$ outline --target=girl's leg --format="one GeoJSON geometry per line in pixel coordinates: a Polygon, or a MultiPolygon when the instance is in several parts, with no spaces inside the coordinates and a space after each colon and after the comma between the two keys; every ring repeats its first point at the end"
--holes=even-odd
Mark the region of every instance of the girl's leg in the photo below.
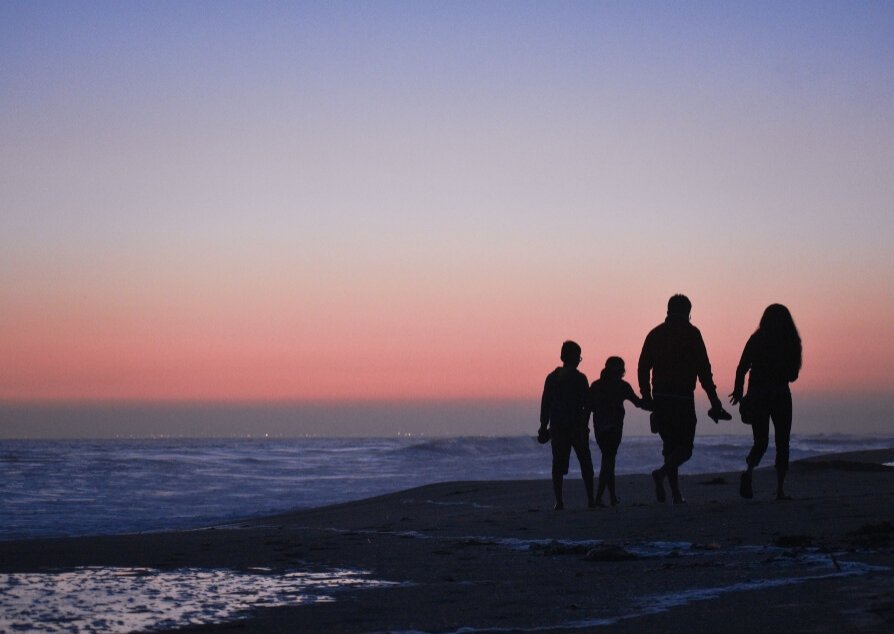
{"type": "Polygon", "coordinates": [[[614,505],[616,500],[614,476],[615,454],[612,452],[607,451],[603,453],[603,473],[600,478],[600,491],[607,487],[609,492],[610,500],[614,505]]]}
{"type": "Polygon", "coordinates": [[[603,505],[602,499],[607,485],[607,458],[606,454],[603,450],[601,453],[601,461],[600,470],[598,478],[598,487],[594,502],[599,506],[603,505]]]}
{"type": "Polygon", "coordinates": [[[613,435],[611,442],[611,451],[607,452],[608,465],[607,472],[608,482],[607,484],[610,496],[611,505],[614,506],[619,503],[619,499],[616,494],[615,479],[615,472],[617,452],[621,441],[622,430],[619,428],[613,435]]]}

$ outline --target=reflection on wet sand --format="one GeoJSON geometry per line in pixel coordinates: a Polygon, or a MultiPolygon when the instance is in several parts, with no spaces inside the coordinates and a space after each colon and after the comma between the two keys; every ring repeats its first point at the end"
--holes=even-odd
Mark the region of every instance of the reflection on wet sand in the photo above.
{"type": "Polygon", "coordinates": [[[166,571],[148,568],[87,567],[63,572],[0,574],[0,631],[69,632],[124,632],[158,630],[190,625],[218,623],[245,617],[253,608],[333,601],[332,593],[345,588],[367,588],[394,585],[386,582],[370,579],[367,572],[348,570],[273,574],[269,569],[259,568],[249,572],[189,568],[166,571]]]}

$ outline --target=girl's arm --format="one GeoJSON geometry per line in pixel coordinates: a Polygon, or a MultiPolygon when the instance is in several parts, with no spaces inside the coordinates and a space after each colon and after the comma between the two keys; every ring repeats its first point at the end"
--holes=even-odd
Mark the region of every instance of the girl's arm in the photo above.
{"type": "Polygon", "coordinates": [[[624,399],[630,401],[635,407],[646,410],[650,409],[646,401],[638,396],[636,394],[630,384],[625,382],[625,392],[624,399]]]}

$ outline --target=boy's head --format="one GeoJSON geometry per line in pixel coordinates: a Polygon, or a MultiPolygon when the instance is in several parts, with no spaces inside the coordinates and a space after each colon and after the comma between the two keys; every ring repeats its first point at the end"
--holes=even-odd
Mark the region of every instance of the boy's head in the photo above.
{"type": "Polygon", "coordinates": [[[581,361],[581,355],[582,351],[580,345],[573,341],[569,340],[563,343],[561,351],[560,357],[564,365],[573,367],[577,367],[581,361]]]}
{"type": "Polygon", "coordinates": [[[688,319],[690,315],[692,306],[691,301],[684,295],[680,294],[676,294],[669,299],[667,307],[667,316],[673,318],[688,319]]]}

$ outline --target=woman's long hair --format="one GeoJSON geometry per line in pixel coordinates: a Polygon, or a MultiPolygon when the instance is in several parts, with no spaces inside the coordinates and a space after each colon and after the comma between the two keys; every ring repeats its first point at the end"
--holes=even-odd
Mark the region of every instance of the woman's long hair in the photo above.
{"type": "Polygon", "coordinates": [[[790,381],[798,377],[802,363],[802,344],[801,339],[790,312],[786,306],[777,303],[769,305],[763,313],[757,332],[768,352],[772,351],[781,356],[781,361],[790,381]]]}

